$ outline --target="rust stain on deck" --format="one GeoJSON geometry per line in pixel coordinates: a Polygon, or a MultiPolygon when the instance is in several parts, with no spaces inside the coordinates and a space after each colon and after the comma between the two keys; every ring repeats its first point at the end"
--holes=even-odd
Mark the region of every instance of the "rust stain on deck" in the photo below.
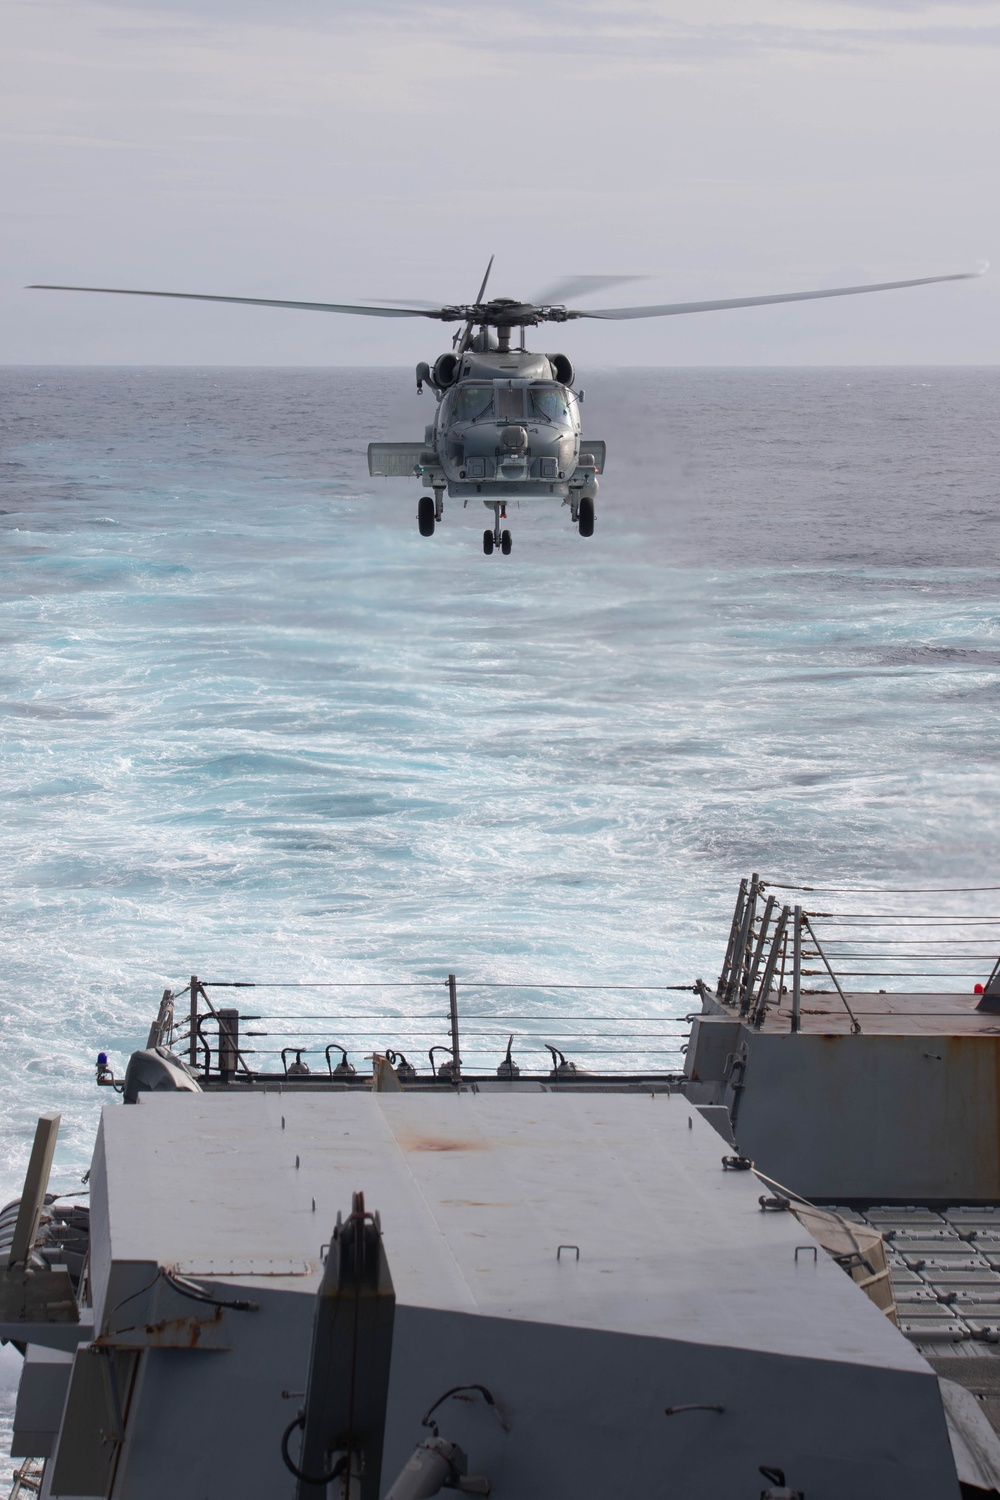
{"type": "Polygon", "coordinates": [[[399,1142],[403,1149],[413,1151],[436,1152],[455,1152],[488,1150],[488,1143],[480,1139],[471,1140],[465,1139],[456,1139],[422,1135],[420,1136],[405,1137],[399,1142]]]}
{"type": "Polygon", "coordinates": [[[479,1207],[502,1208],[515,1206],[510,1202],[501,1200],[473,1200],[457,1198],[440,1199],[442,1206],[479,1207]]]}

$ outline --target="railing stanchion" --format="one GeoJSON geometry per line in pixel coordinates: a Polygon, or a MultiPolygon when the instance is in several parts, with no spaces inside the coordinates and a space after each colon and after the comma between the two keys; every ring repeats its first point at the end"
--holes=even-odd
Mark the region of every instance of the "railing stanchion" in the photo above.
{"type": "Polygon", "coordinates": [[[219,1075],[227,1082],[237,1070],[239,1059],[239,1031],[240,1011],[235,1008],[220,1008],[218,1012],[219,1033],[218,1062],[219,1075]]]}
{"type": "Polygon", "coordinates": [[[722,999],[725,1004],[732,1005],[739,1000],[742,987],[744,983],[748,944],[752,938],[757,899],[760,888],[759,876],[757,872],[752,873],[746,901],[742,913],[740,929],[732,956],[728,981],[722,999]]]}
{"type": "Polygon", "coordinates": [[[801,952],[802,908],[796,904],[793,914],[793,975],[791,1031],[797,1034],[800,1030],[801,1000],[801,952]]]}
{"type": "MultiPolygon", "coordinates": [[[[751,993],[750,999],[749,1016],[752,1025],[759,1027],[763,1022],[779,956],[783,949],[785,929],[789,914],[789,907],[785,905],[776,919],[771,947],[755,1004],[751,993]]],[[[778,1005],[780,1005],[780,983],[779,985],[778,1005]]],[[[761,931],[766,931],[766,924],[761,931]]],[[[772,899],[769,897],[769,908],[772,899]]]]}
{"type": "Polygon", "coordinates": [[[772,895],[767,898],[756,942],[746,975],[742,985],[740,1011],[741,1016],[746,1016],[753,1008],[753,991],[765,946],[776,898],[772,895]]]}
{"type": "Polygon", "coordinates": [[[454,1082],[458,1082],[461,1075],[461,1060],[459,1048],[459,1030],[456,977],[454,973],[449,973],[448,978],[451,1042],[453,1062],[452,1078],[454,1082]]]}
{"type": "Polygon", "coordinates": [[[190,980],[190,1022],[189,1061],[192,1068],[196,1068],[198,1060],[198,1011],[199,981],[197,975],[191,975],[190,980]]]}
{"type": "Polygon", "coordinates": [[[729,980],[733,955],[741,928],[744,905],[747,897],[748,882],[745,876],[741,881],[731,926],[725,957],[716,990],[716,997],[722,999],[726,991],[729,980]]]}

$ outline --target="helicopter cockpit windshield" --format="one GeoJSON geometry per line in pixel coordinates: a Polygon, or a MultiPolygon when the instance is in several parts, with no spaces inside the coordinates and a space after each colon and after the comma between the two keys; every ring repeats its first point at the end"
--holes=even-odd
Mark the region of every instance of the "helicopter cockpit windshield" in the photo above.
{"type": "Polygon", "coordinates": [[[573,424],[563,390],[555,385],[534,385],[529,388],[530,407],[532,419],[567,428],[573,424]]]}
{"type": "Polygon", "coordinates": [[[461,385],[450,394],[447,416],[448,423],[474,421],[491,414],[493,399],[493,384],[468,382],[461,385]]]}

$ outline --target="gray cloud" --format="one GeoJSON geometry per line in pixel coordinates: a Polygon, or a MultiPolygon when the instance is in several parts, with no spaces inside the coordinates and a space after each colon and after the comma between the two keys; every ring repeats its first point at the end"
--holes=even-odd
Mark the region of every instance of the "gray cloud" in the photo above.
{"type": "MultiPolygon", "coordinates": [[[[1000,214],[992,189],[1000,111],[994,65],[1000,5],[970,9],[776,0],[625,0],[619,5],[512,0],[501,7],[371,0],[363,6],[245,0],[173,0],[156,10],[149,0],[9,0],[8,50],[17,60],[0,106],[7,172],[0,292],[5,358],[16,362],[345,363],[413,362],[438,352],[436,329],[368,327],[368,320],[25,292],[28,281],[110,285],[351,302],[378,295],[451,300],[473,296],[489,253],[497,251],[496,292],[520,297],[559,275],[606,271],[657,273],[640,300],[652,302],[757,294],[964,269],[998,253],[1000,214]]],[[[590,326],[549,334],[583,362],[700,363],[983,360],[997,359],[994,277],[977,283],[839,305],[768,309],[620,329],[590,326]]]]}
{"type": "Polygon", "coordinates": [[[867,13],[880,10],[884,11],[916,14],[934,10],[997,10],[997,0],[835,0],[839,8],[861,10],[867,13]]]}
{"type": "MultiPolygon", "coordinates": [[[[119,0],[102,0],[102,8],[158,19],[175,30],[184,16],[205,23],[348,30],[382,21],[391,24],[395,33],[438,34],[447,43],[506,56],[537,50],[543,54],[616,60],[693,62],[736,59],[777,52],[862,54],[907,45],[922,47],[995,47],[1000,45],[1000,7],[995,0],[836,0],[837,10],[916,16],[932,11],[991,11],[999,15],[996,23],[933,24],[889,27],[882,25],[781,24],[765,21],[684,21],[664,15],[661,6],[639,3],[610,6],[600,0],[588,6],[576,0],[549,0],[543,8],[534,0],[505,0],[502,12],[417,0],[367,0],[362,12],[331,5],[327,0],[249,0],[119,0]]],[[[820,12],[828,18],[831,6],[823,6],[820,12]]]]}
{"type": "MultiPolygon", "coordinates": [[[[859,54],[881,52],[904,46],[964,48],[995,47],[1000,45],[1000,25],[966,26],[801,28],[759,23],[747,25],[701,25],[665,27],[658,31],[638,32],[632,36],[609,35],[569,36],[557,33],[537,37],[533,44],[557,54],[648,61],[655,59],[682,62],[705,62],[748,58],[768,53],[792,53],[859,54]]],[[[518,52],[519,44],[499,42],[495,50],[518,52]]]]}

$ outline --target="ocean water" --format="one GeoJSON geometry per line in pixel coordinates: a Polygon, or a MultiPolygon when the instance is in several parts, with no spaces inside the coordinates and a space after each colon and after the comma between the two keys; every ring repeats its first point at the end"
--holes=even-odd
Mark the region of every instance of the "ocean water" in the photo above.
{"type": "MultiPolygon", "coordinates": [[[[513,555],[481,555],[486,512],[451,503],[433,540],[417,535],[415,482],[369,480],[364,451],[369,438],[419,438],[432,410],[404,370],[30,369],[0,370],[3,774],[3,975],[0,993],[0,1198],[17,1191],[38,1110],[63,1111],[56,1185],[78,1187],[106,1095],[94,1088],[94,1055],[104,1048],[117,1069],[144,1038],[161,992],[195,973],[219,980],[366,982],[371,990],[277,990],[253,995],[254,1012],[310,1016],[370,1008],[397,1016],[371,1035],[389,1045],[443,1003],[443,976],[456,971],[463,1005],[487,1017],[544,1012],[572,1032],[629,1029],[598,1017],[658,1018],[666,1034],[692,1003],[682,992],[542,990],[540,984],[684,984],[717,974],[738,879],[755,868],[776,881],[863,887],[999,887],[997,717],[1000,704],[1000,369],[633,370],[587,376],[586,430],[610,442],[594,539],[580,539],[562,508],[542,502],[512,513],[513,555]],[[475,989],[474,980],[515,983],[514,991],[475,989]],[[405,979],[426,989],[378,989],[405,979]]],[[[996,912],[998,895],[935,896],[936,910],[996,912]]],[[[541,1032],[528,1024],[514,1050],[537,1066],[541,1032]]],[[[635,1057],[676,1066],[671,1038],[635,1057]]]]}

